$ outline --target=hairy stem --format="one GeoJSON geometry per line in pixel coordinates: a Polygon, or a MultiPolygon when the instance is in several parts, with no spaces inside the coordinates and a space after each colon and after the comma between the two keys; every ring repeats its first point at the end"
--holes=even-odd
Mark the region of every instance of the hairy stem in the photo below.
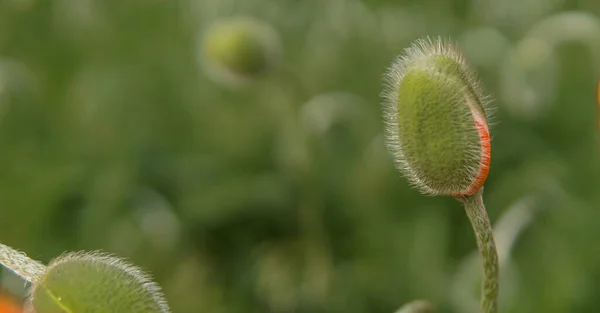
{"type": "Polygon", "coordinates": [[[26,254],[0,243],[0,264],[1,264],[26,280],[31,283],[37,282],[42,276],[45,270],[46,266],[40,262],[29,258],[26,254]]]}
{"type": "Polygon", "coordinates": [[[471,196],[466,196],[458,199],[463,204],[474,231],[477,243],[478,249],[482,258],[483,268],[484,273],[482,287],[482,313],[497,313],[498,307],[497,301],[499,285],[499,267],[498,256],[493,233],[492,226],[488,217],[482,198],[483,188],[471,196]]]}

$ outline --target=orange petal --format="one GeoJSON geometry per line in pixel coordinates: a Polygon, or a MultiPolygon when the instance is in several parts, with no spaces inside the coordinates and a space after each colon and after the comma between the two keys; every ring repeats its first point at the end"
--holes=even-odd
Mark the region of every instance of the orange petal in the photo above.
{"type": "Polygon", "coordinates": [[[0,295],[0,313],[22,313],[23,309],[21,305],[15,300],[11,297],[4,295],[0,295]]]}

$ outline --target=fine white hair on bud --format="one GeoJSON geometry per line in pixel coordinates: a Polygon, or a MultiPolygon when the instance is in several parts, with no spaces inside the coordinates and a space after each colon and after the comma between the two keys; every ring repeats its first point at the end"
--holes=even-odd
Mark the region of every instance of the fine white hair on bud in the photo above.
{"type": "Polygon", "coordinates": [[[32,286],[29,306],[37,313],[79,312],[146,313],[166,313],[170,311],[159,286],[145,273],[138,268],[116,257],[97,252],[79,252],[65,254],[50,263],[42,276],[32,286]]]}
{"type": "Polygon", "coordinates": [[[386,143],[397,167],[412,184],[424,193],[432,195],[445,195],[460,196],[471,195],[481,188],[487,177],[489,169],[491,148],[488,121],[491,111],[491,99],[483,94],[482,87],[475,74],[469,67],[456,45],[440,38],[424,38],[416,41],[395,60],[384,76],[383,109],[386,143]]]}

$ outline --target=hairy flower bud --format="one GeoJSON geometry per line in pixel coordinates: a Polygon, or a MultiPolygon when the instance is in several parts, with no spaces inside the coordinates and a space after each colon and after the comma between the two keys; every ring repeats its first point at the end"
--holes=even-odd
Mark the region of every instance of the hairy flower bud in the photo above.
{"type": "Polygon", "coordinates": [[[135,267],[124,262],[117,258],[96,253],[72,253],[59,258],[51,263],[38,281],[33,283],[31,305],[35,313],[93,312],[132,313],[168,313],[169,309],[158,286],[150,280],[147,275],[135,267]]]}
{"type": "Polygon", "coordinates": [[[427,194],[461,196],[471,195],[481,188],[487,177],[490,163],[491,146],[488,125],[489,101],[483,94],[479,83],[456,47],[439,39],[420,39],[408,48],[392,65],[384,79],[386,88],[383,94],[383,106],[386,138],[388,148],[392,154],[396,165],[412,184],[427,194]]]}
{"type": "Polygon", "coordinates": [[[278,35],[271,27],[261,21],[246,17],[240,17],[222,20],[216,23],[206,31],[202,40],[201,54],[204,64],[216,80],[238,83],[254,77],[274,67],[279,60],[282,48],[278,35]]]}

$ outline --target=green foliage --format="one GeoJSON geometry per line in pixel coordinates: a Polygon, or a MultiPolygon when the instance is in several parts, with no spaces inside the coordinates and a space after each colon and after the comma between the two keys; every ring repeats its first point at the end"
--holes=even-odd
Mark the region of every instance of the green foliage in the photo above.
{"type": "MultiPolygon", "coordinates": [[[[459,269],[476,245],[467,220],[453,199],[423,197],[408,187],[385,150],[380,115],[381,73],[416,38],[439,35],[457,40],[495,102],[497,123],[492,129],[493,158],[484,198],[492,222],[496,222],[515,204],[527,199],[527,208],[539,212],[516,240],[510,256],[511,275],[502,282],[501,313],[600,312],[597,292],[600,273],[600,254],[595,248],[600,216],[600,163],[594,90],[600,67],[593,65],[599,40],[594,38],[600,3],[595,0],[567,1],[541,0],[398,1],[380,0],[291,1],[255,0],[131,0],[5,0],[0,2],[0,183],[0,241],[23,250],[46,263],[64,251],[101,250],[120,255],[152,273],[174,312],[263,313],[390,313],[412,299],[429,299],[443,313],[477,313],[479,282],[470,280],[465,289],[459,269]],[[213,79],[201,62],[201,40],[212,25],[236,16],[250,16],[270,25],[280,36],[285,53],[284,65],[293,73],[293,78],[264,73],[250,88],[232,91],[213,79]],[[300,108],[313,99],[335,103],[336,110],[346,107],[348,97],[320,98],[333,92],[352,96],[352,112],[316,136],[297,129],[300,108]],[[472,312],[455,305],[462,290],[463,303],[475,302],[472,312]],[[470,35],[477,29],[487,29],[474,38],[470,35]]],[[[2,287],[25,298],[23,284],[2,270],[2,287]]]]}

